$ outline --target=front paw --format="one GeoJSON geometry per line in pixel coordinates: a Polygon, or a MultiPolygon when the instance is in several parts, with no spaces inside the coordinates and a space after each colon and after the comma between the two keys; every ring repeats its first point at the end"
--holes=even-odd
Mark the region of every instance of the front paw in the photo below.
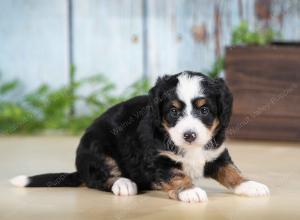
{"type": "Polygon", "coordinates": [[[178,198],[180,201],[187,202],[205,202],[209,199],[207,199],[207,195],[205,191],[198,187],[194,187],[194,188],[187,189],[182,191],[178,193],[178,198]]]}
{"type": "Polygon", "coordinates": [[[270,194],[269,188],[265,185],[254,181],[246,181],[235,187],[234,192],[235,194],[252,197],[265,196],[269,196],[270,194]]]}

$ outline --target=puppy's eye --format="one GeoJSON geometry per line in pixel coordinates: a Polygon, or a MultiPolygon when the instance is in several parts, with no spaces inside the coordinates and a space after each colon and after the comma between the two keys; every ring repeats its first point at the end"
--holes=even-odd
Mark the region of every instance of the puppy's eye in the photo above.
{"type": "Polygon", "coordinates": [[[173,117],[178,117],[180,113],[176,108],[171,108],[170,111],[170,115],[173,117]]]}
{"type": "Polygon", "coordinates": [[[209,108],[206,106],[202,106],[200,109],[201,114],[203,115],[207,115],[209,112],[209,108]]]}

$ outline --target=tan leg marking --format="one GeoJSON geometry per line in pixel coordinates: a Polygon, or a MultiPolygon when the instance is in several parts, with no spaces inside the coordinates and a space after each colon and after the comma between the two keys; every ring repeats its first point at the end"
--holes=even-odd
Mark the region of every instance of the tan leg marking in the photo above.
{"type": "Polygon", "coordinates": [[[107,189],[110,189],[115,181],[119,179],[121,177],[121,173],[118,166],[116,162],[113,158],[107,156],[105,160],[105,163],[108,168],[110,171],[110,177],[107,179],[106,184],[107,189]]]}
{"type": "Polygon", "coordinates": [[[241,174],[239,170],[233,165],[230,164],[223,167],[219,168],[218,172],[215,178],[216,180],[226,187],[231,189],[239,185],[246,180],[241,174]]]}
{"type": "Polygon", "coordinates": [[[185,175],[182,171],[178,169],[174,169],[172,173],[172,177],[171,177],[170,181],[161,183],[162,189],[167,192],[168,192],[168,194],[171,199],[175,199],[178,200],[178,195],[181,191],[192,187],[193,186],[192,181],[189,177],[185,175]]]}

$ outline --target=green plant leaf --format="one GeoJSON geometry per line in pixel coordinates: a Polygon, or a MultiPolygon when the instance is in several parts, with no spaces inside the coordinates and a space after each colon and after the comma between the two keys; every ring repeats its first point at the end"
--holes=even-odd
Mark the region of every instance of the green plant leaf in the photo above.
{"type": "Polygon", "coordinates": [[[1,85],[0,88],[0,95],[3,95],[8,93],[14,90],[20,85],[20,81],[16,80],[12,80],[12,81],[7,82],[1,85]]]}

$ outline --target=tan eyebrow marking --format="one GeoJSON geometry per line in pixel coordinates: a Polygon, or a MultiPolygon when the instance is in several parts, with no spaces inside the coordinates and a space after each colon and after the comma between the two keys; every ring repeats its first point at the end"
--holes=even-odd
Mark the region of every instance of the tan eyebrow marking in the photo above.
{"type": "Polygon", "coordinates": [[[195,100],[195,105],[199,108],[206,104],[206,100],[204,98],[200,98],[195,100]]]}
{"type": "Polygon", "coordinates": [[[178,109],[180,109],[182,107],[182,103],[181,105],[180,101],[176,100],[174,100],[171,102],[174,107],[178,109]]]}

